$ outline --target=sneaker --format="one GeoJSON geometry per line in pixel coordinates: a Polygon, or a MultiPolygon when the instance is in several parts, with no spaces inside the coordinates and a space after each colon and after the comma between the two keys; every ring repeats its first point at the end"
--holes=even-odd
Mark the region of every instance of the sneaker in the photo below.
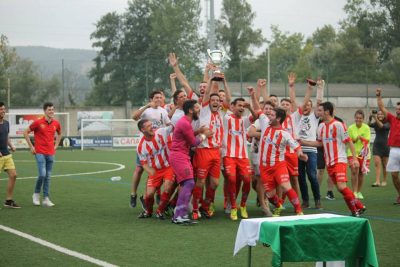
{"type": "Polygon", "coordinates": [[[351,216],[356,217],[360,217],[360,215],[359,211],[354,211],[356,212],[352,212],[351,216]]]}
{"type": "Polygon", "coordinates": [[[143,219],[144,218],[148,218],[152,217],[152,214],[145,212],[147,211],[143,211],[139,214],[138,218],[143,219]]]}
{"type": "Polygon", "coordinates": [[[137,199],[137,195],[132,195],[131,193],[130,198],[130,205],[133,209],[134,208],[136,207],[137,199]]]}
{"type": "Polygon", "coordinates": [[[187,217],[183,217],[179,216],[178,217],[172,220],[172,223],[179,225],[194,225],[198,223],[199,222],[191,220],[187,217]]]}
{"type": "Polygon", "coordinates": [[[265,217],[272,217],[273,216],[272,212],[268,209],[262,209],[265,217]]]}
{"type": "Polygon", "coordinates": [[[381,186],[383,186],[383,187],[387,185],[387,182],[383,182],[382,181],[381,186]]]}
{"type": "Polygon", "coordinates": [[[231,209],[230,215],[230,219],[234,221],[238,220],[237,212],[237,208],[233,208],[235,209],[231,209]]]}
{"type": "Polygon", "coordinates": [[[232,210],[231,205],[229,201],[226,205],[225,212],[225,214],[230,214],[231,212],[231,208],[232,210]]]}
{"type": "Polygon", "coordinates": [[[192,211],[192,219],[194,220],[198,220],[199,219],[199,215],[198,211],[194,211],[196,210],[192,211]]]}
{"type": "Polygon", "coordinates": [[[249,217],[247,211],[246,206],[242,207],[240,207],[240,212],[241,216],[243,219],[247,219],[249,217]]]}
{"type": "Polygon", "coordinates": [[[304,200],[301,206],[303,209],[311,208],[310,207],[308,199],[307,201],[304,200]]]}
{"type": "Polygon", "coordinates": [[[380,183],[376,183],[376,182],[372,184],[371,187],[380,187],[381,186],[380,183]]]}
{"type": "Polygon", "coordinates": [[[143,211],[146,211],[146,208],[144,198],[143,196],[140,196],[139,201],[140,199],[141,206],[143,211]]]}
{"type": "Polygon", "coordinates": [[[318,209],[322,209],[321,201],[320,200],[316,200],[315,203],[315,208],[318,209]]]}
{"type": "Polygon", "coordinates": [[[364,207],[358,210],[358,211],[360,215],[361,215],[366,212],[367,208],[366,210],[366,206],[362,206],[364,207]]]}
{"type": "Polygon", "coordinates": [[[38,206],[40,206],[40,195],[39,193],[35,193],[32,195],[33,205],[38,206]]]}
{"type": "Polygon", "coordinates": [[[363,206],[364,207],[354,212],[352,212],[352,216],[355,217],[360,217],[364,212],[365,214],[366,208],[367,207],[363,206]]]}
{"type": "Polygon", "coordinates": [[[400,195],[393,204],[396,205],[400,205],[400,195]]]}
{"type": "Polygon", "coordinates": [[[46,196],[42,202],[42,206],[47,207],[52,207],[56,205],[47,197],[46,196]]]}
{"type": "Polygon", "coordinates": [[[155,214],[156,218],[158,218],[160,220],[165,220],[164,214],[158,211],[157,210],[155,214]]]}
{"type": "Polygon", "coordinates": [[[335,200],[335,199],[334,195],[332,191],[328,191],[326,197],[325,198],[329,200],[335,200]]]}
{"type": "Polygon", "coordinates": [[[304,213],[302,212],[296,212],[296,215],[299,216],[304,215],[304,213]]]}
{"type": "Polygon", "coordinates": [[[14,200],[6,200],[4,203],[4,207],[12,208],[16,209],[21,208],[14,200]]]}
{"type": "Polygon", "coordinates": [[[364,198],[361,192],[358,192],[357,197],[359,199],[364,199],[364,198]]]}

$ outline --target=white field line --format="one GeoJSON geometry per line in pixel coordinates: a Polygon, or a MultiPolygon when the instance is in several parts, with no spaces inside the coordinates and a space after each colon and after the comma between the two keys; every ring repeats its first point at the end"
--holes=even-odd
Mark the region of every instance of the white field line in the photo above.
{"type": "Polygon", "coordinates": [[[0,229],[2,230],[16,235],[22,237],[39,244],[67,255],[78,258],[85,261],[95,264],[99,266],[111,267],[115,267],[118,266],[107,262],[93,258],[87,255],[74,251],[68,249],[41,239],[33,236],[14,229],[0,224],[0,229]]]}
{"type": "MultiPolygon", "coordinates": [[[[106,162],[83,161],[56,161],[56,163],[68,163],[89,164],[100,164],[116,166],[118,167],[112,169],[99,171],[91,172],[76,173],[70,174],[65,174],[53,175],[50,177],[67,177],[71,176],[88,175],[105,173],[117,171],[121,170],[125,168],[125,165],[120,164],[116,163],[106,162]]],[[[17,180],[35,179],[38,177],[36,176],[33,176],[29,177],[18,177],[17,180]]],[[[36,162],[33,160],[19,160],[15,162],[36,162]]],[[[8,178],[1,178],[0,181],[3,180],[8,180],[8,178]]],[[[18,172],[18,168],[17,166],[17,170],[18,172]]]]}

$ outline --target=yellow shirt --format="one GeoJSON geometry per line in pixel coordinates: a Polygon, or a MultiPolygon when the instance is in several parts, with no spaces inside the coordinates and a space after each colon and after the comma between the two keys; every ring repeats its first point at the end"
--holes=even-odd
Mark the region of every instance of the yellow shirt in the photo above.
{"type": "MultiPolygon", "coordinates": [[[[357,137],[362,137],[368,140],[368,149],[370,146],[370,140],[371,136],[370,132],[370,128],[366,123],[362,123],[361,127],[359,128],[357,127],[355,123],[351,125],[350,125],[348,129],[348,134],[350,138],[351,138],[353,142],[355,147],[355,151],[357,156],[361,158],[360,153],[363,148],[364,145],[362,141],[357,137]],[[357,140],[357,141],[354,140],[358,139],[357,140]]],[[[347,156],[352,156],[350,149],[347,149],[347,156]]],[[[371,155],[371,151],[366,158],[370,159],[371,155]]]]}

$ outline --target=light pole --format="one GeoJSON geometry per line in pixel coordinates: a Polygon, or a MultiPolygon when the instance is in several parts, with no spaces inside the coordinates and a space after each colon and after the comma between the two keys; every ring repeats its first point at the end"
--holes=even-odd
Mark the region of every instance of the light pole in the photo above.
{"type": "Polygon", "coordinates": [[[270,43],[271,42],[267,41],[268,46],[267,49],[267,84],[268,82],[267,89],[267,95],[269,96],[271,92],[271,87],[270,89],[271,84],[270,79],[270,43]]]}
{"type": "Polygon", "coordinates": [[[8,78],[7,81],[7,107],[10,108],[10,78],[8,78]]]}

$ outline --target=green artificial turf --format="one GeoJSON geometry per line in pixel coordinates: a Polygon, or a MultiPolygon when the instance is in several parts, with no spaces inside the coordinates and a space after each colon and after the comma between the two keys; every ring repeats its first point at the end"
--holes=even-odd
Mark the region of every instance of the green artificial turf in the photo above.
{"type": "MultiPolygon", "coordinates": [[[[233,257],[233,250],[236,234],[240,221],[232,222],[223,212],[223,202],[222,185],[218,189],[216,198],[217,214],[210,220],[201,219],[198,225],[191,227],[174,226],[169,219],[161,221],[154,218],[138,220],[137,216],[141,210],[139,206],[132,210],[129,205],[129,197],[136,152],[132,150],[109,151],[105,150],[90,150],[86,151],[72,150],[57,152],[53,176],[69,174],[69,176],[52,177],[50,188],[51,200],[57,205],[52,208],[36,207],[32,205],[32,196],[35,179],[22,179],[17,181],[14,198],[22,208],[18,210],[1,207],[0,213],[0,224],[23,232],[74,251],[120,266],[247,266],[247,249],[243,249],[237,256],[233,257]],[[97,163],[89,164],[84,161],[116,163],[126,165],[124,170],[95,174],[79,174],[82,173],[104,171],[119,167],[115,165],[97,163]],[[123,180],[114,182],[109,179],[113,176],[121,176],[123,180]]],[[[371,172],[366,179],[363,192],[368,210],[364,217],[370,219],[380,266],[399,266],[400,256],[396,251],[399,245],[400,229],[400,207],[392,204],[396,196],[390,176],[386,187],[372,188],[374,170],[372,165],[371,172]]],[[[63,254],[7,232],[0,230],[0,266],[92,266],[88,262],[63,254]]],[[[19,177],[34,177],[37,172],[33,156],[26,151],[20,151],[13,154],[19,177]]],[[[324,181],[321,192],[324,211],[348,215],[348,210],[339,193],[335,191],[336,200],[332,201],[325,200],[326,182],[324,181]]],[[[259,245],[253,248],[252,266],[270,266],[271,250],[259,245]]],[[[248,210],[250,217],[261,217],[262,213],[255,205],[255,194],[252,190],[248,203],[248,210]]],[[[0,196],[5,197],[7,180],[0,180],[0,196]]],[[[315,263],[285,263],[284,266],[315,266],[315,263]]],[[[292,207],[287,203],[282,215],[292,215],[292,207]]],[[[305,214],[321,212],[314,209],[306,209],[305,214]]],[[[145,177],[143,176],[139,192],[143,192],[145,177]]],[[[6,178],[6,174],[2,173],[0,178],[6,178]]]]}

